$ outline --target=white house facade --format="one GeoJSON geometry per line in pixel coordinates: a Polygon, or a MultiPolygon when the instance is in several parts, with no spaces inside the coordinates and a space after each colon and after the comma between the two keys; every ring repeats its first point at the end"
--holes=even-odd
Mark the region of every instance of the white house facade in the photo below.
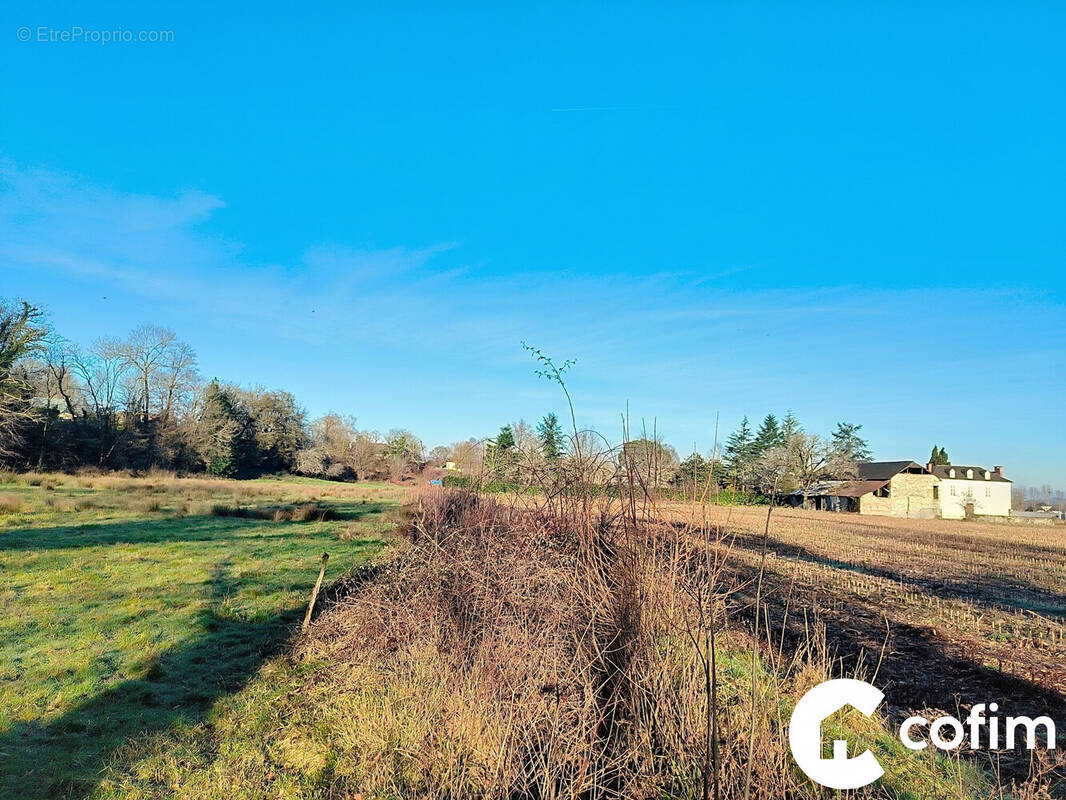
{"type": "Polygon", "coordinates": [[[1011,508],[1011,481],[1004,477],[1002,467],[996,466],[991,469],[974,466],[942,465],[929,466],[939,480],[936,490],[938,496],[940,517],[948,519],[961,519],[970,516],[988,516],[1009,517],[1011,508]]]}

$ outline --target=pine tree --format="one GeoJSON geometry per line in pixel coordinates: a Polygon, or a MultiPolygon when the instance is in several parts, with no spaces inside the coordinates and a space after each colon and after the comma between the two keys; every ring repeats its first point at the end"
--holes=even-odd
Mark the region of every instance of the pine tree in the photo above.
{"type": "Polygon", "coordinates": [[[755,437],[753,451],[755,457],[759,457],[769,450],[784,444],[784,436],[776,416],[771,413],[766,415],[759,428],[755,437]]]}
{"type": "Polygon", "coordinates": [[[198,427],[199,451],[208,473],[228,477],[241,477],[253,470],[258,460],[254,423],[250,414],[231,389],[213,381],[206,389],[203,408],[198,427]]]}
{"type": "Polygon", "coordinates": [[[563,452],[563,436],[561,427],[555,413],[548,413],[537,427],[539,444],[542,455],[549,463],[554,464],[558,462],[563,452]]]}
{"type": "Polygon", "coordinates": [[[838,422],[836,431],[832,435],[832,448],[845,461],[857,463],[869,462],[871,458],[871,452],[867,442],[857,433],[863,428],[861,424],[838,422]]]}
{"type": "Polygon", "coordinates": [[[783,441],[787,442],[789,438],[804,431],[798,420],[794,415],[790,408],[786,413],[781,425],[781,432],[783,441]]]}
{"type": "Polygon", "coordinates": [[[747,489],[748,479],[751,473],[754,460],[754,441],[747,416],[744,416],[738,429],[731,434],[727,440],[724,452],[726,465],[730,476],[740,488],[747,489]]]}
{"type": "Polygon", "coordinates": [[[485,458],[488,470],[496,478],[502,480],[510,480],[513,476],[517,458],[516,442],[513,430],[509,424],[501,427],[498,435],[487,443],[485,458]]]}
{"type": "Polygon", "coordinates": [[[494,442],[496,448],[500,451],[508,451],[514,448],[516,443],[513,431],[510,425],[506,425],[501,428],[499,433],[494,442]]]}

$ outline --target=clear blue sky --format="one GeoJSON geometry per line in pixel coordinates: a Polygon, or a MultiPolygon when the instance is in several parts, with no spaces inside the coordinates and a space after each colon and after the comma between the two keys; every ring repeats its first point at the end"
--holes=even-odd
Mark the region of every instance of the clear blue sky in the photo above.
{"type": "Polygon", "coordinates": [[[313,414],[344,411],[369,428],[411,427],[431,445],[491,433],[505,422],[563,410],[557,390],[535,377],[521,339],[578,362],[571,379],[581,421],[615,437],[626,403],[681,451],[710,448],[716,412],[726,432],[742,417],[793,409],[809,431],[826,433],[838,419],[860,422],[878,457],[924,459],[935,441],[959,463],[1001,464],[1021,483],[1066,485],[1066,277],[1066,111],[1066,4],[1056,3],[875,3],[526,4],[204,4],[6,3],[0,14],[0,294],[26,296],[48,307],[61,331],[83,343],[148,322],[170,326],[197,349],[204,374],[292,390],[313,414]],[[172,43],[36,42],[39,28],[173,31],[172,43]]]}

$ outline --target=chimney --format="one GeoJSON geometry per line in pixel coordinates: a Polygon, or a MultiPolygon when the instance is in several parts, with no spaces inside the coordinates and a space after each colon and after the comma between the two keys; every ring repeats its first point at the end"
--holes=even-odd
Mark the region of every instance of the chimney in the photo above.
{"type": "Polygon", "coordinates": [[[994,466],[993,469],[994,474],[1000,477],[1003,477],[1003,466],[994,466]]]}
{"type": "Polygon", "coordinates": [[[933,473],[934,469],[934,465],[931,461],[927,463],[926,468],[928,472],[933,473]]]}

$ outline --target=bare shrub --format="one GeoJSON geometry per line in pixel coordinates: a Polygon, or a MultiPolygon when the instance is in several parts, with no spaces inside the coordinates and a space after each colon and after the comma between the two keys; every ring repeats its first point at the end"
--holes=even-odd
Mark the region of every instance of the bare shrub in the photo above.
{"type": "Polygon", "coordinates": [[[336,513],[331,507],[321,505],[317,502],[308,502],[300,505],[293,509],[291,519],[296,522],[317,521],[325,521],[336,519],[336,513]]]}
{"type": "MultiPolygon", "coordinates": [[[[747,692],[735,683],[717,699],[716,725],[730,724],[732,744],[709,765],[707,673],[692,641],[711,628],[700,627],[698,602],[722,615],[731,585],[722,581],[718,591],[697,597],[685,585],[723,580],[692,530],[633,523],[616,500],[573,496],[567,507],[507,504],[472,493],[444,491],[425,495],[408,529],[409,542],[402,555],[373,581],[322,617],[304,651],[312,658],[332,658],[367,697],[366,715],[352,722],[366,732],[351,753],[366,778],[359,791],[442,797],[699,797],[713,782],[734,788],[721,797],[741,797],[749,745],[747,692]],[[396,737],[403,738],[405,757],[387,750],[396,737]]],[[[751,778],[763,788],[796,789],[776,720],[762,713],[754,734],[778,753],[761,761],[751,778]]],[[[758,647],[739,630],[731,634],[733,658],[749,652],[740,674],[769,696],[775,693],[761,661],[749,654],[758,647]]]]}

